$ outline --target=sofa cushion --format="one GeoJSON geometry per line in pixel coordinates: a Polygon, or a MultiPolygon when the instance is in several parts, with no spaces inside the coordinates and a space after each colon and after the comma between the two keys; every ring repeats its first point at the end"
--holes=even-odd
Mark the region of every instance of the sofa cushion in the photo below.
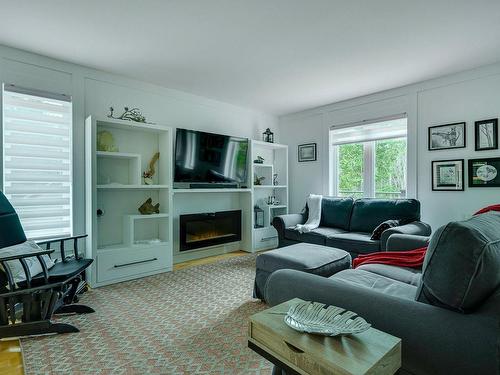
{"type": "Polygon", "coordinates": [[[373,290],[373,291],[396,297],[410,300],[414,300],[416,295],[417,287],[412,285],[395,280],[387,277],[363,270],[357,269],[348,269],[339,272],[329,278],[344,282],[348,284],[357,286],[373,290]]]}
{"type": "Polygon", "coordinates": [[[347,232],[343,233],[330,235],[326,238],[326,245],[329,246],[339,248],[353,253],[360,254],[365,254],[380,251],[380,241],[376,240],[371,240],[371,233],[355,232],[347,232]]]}
{"type": "Polygon", "coordinates": [[[301,243],[273,250],[262,254],[257,257],[256,264],[257,269],[269,272],[273,272],[279,269],[293,269],[324,276],[330,276],[337,271],[350,267],[350,255],[346,252],[339,249],[305,243],[301,243]]]}
{"type": "MultiPolygon", "coordinates": [[[[24,243],[6,247],[0,249],[0,255],[5,257],[9,256],[13,256],[21,254],[29,254],[41,250],[41,249],[34,241],[25,241],[24,243]]],[[[26,274],[20,260],[16,259],[17,260],[11,260],[6,262],[9,269],[12,275],[14,282],[19,283],[22,281],[26,280],[26,274]]],[[[24,259],[31,277],[33,277],[43,272],[43,269],[37,257],[28,257],[24,259]]],[[[42,255],[42,259],[45,263],[46,267],[49,269],[53,267],[55,263],[48,255],[42,255]]],[[[7,278],[3,274],[0,278],[2,285],[6,284],[7,278]]],[[[6,272],[2,265],[0,265],[0,273],[5,273],[6,272]]]]}
{"type": "Polygon", "coordinates": [[[378,225],[387,220],[400,220],[405,223],[413,221],[420,220],[420,202],[414,199],[395,199],[391,200],[363,198],[364,199],[358,199],[354,202],[352,214],[350,222],[350,231],[355,232],[367,232],[371,233],[378,225]]]}
{"type": "Polygon", "coordinates": [[[421,270],[419,269],[404,267],[399,267],[390,265],[382,264],[365,264],[355,268],[358,270],[362,270],[374,273],[378,275],[384,276],[394,280],[398,281],[418,287],[421,277],[421,270]]]}
{"type": "Polygon", "coordinates": [[[488,212],[460,222],[452,222],[438,229],[431,239],[427,253],[424,261],[422,277],[417,296],[418,301],[462,312],[468,312],[480,306],[500,285],[500,212],[488,212]]]}
{"type": "Polygon", "coordinates": [[[354,200],[350,197],[323,197],[322,201],[322,205],[320,226],[325,227],[331,227],[340,228],[345,230],[349,230],[350,221],[354,200]]]}
{"type": "Polygon", "coordinates": [[[301,233],[292,227],[285,229],[284,235],[286,239],[290,240],[321,245],[325,245],[325,241],[327,237],[333,235],[342,233],[346,233],[346,231],[338,228],[319,227],[315,229],[310,232],[301,233]]]}

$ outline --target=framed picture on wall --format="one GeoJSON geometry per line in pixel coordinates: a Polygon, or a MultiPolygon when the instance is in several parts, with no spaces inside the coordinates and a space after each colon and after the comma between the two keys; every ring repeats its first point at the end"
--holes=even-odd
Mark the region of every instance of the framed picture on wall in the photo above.
{"type": "Polygon", "coordinates": [[[491,119],[489,120],[475,121],[475,151],[491,150],[498,149],[498,119],[491,119]]]}
{"type": "Polygon", "coordinates": [[[500,187],[500,158],[485,158],[481,159],[470,159],[468,162],[469,187],[500,187]]]}
{"type": "Polygon", "coordinates": [[[303,162],[316,161],[317,159],[317,144],[315,143],[307,143],[309,144],[304,144],[298,145],[298,160],[299,162],[303,162]]]}
{"type": "Polygon", "coordinates": [[[464,162],[463,158],[458,160],[446,160],[432,161],[432,191],[464,191],[464,162]]]}
{"type": "Polygon", "coordinates": [[[428,147],[429,151],[438,150],[460,148],[466,147],[466,124],[465,122],[455,123],[443,125],[428,127],[428,147]]]}

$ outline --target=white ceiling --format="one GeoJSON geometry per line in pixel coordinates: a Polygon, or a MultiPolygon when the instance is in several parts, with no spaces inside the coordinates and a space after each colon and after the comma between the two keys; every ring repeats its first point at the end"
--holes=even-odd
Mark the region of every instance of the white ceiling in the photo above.
{"type": "Polygon", "coordinates": [[[1,0],[0,43],[164,86],[280,115],[305,109],[500,61],[500,0],[166,0],[1,0]]]}

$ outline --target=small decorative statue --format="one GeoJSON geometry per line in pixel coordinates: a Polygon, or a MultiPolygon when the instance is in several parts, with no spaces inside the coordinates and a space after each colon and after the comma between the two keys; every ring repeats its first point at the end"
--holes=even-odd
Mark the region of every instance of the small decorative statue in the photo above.
{"type": "Polygon", "coordinates": [[[257,157],[254,161],[255,164],[263,164],[264,160],[264,158],[260,156],[257,156],[257,157]]]}
{"type": "Polygon", "coordinates": [[[278,174],[273,174],[273,185],[275,186],[279,185],[278,176],[278,174]]]}
{"type": "Polygon", "coordinates": [[[254,177],[254,185],[258,186],[262,185],[262,183],[265,179],[265,177],[258,177],[256,174],[254,177]]]}
{"type": "Polygon", "coordinates": [[[148,198],[138,209],[139,211],[142,215],[159,214],[159,211],[160,203],[158,203],[154,205],[152,203],[152,198],[148,198]]]}
{"type": "Polygon", "coordinates": [[[110,114],[107,116],[110,118],[122,120],[132,121],[142,123],[154,124],[153,123],[147,122],[145,116],[142,115],[141,111],[137,108],[128,109],[130,108],[128,107],[124,107],[124,113],[121,115],[117,117],[114,116],[114,108],[110,106],[109,111],[110,109],[110,114]]]}
{"type": "Polygon", "coordinates": [[[113,135],[109,131],[105,130],[97,132],[97,151],[114,152],[118,152],[119,150],[117,146],[115,145],[115,141],[113,135]]]}
{"type": "Polygon", "coordinates": [[[153,183],[153,177],[155,174],[155,165],[158,160],[160,156],[160,152],[156,152],[151,159],[149,163],[149,168],[148,170],[143,172],[144,183],[147,185],[152,185],[153,183]]]}

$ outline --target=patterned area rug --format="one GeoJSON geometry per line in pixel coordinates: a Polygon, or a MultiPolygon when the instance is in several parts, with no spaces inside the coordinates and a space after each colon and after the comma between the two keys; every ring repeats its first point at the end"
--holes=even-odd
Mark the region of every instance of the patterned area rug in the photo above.
{"type": "Polygon", "coordinates": [[[231,374],[271,374],[271,364],[247,348],[247,322],[249,316],[265,308],[265,304],[251,298],[255,267],[255,255],[249,255],[225,260],[216,263],[194,267],[92,290],[82,296],[81,302],[94,308],[96,313],[87,315],[59,317],[57,321],[72,323],[81,329],[79,333],[21,339],[27,374],[231,374]]]}

